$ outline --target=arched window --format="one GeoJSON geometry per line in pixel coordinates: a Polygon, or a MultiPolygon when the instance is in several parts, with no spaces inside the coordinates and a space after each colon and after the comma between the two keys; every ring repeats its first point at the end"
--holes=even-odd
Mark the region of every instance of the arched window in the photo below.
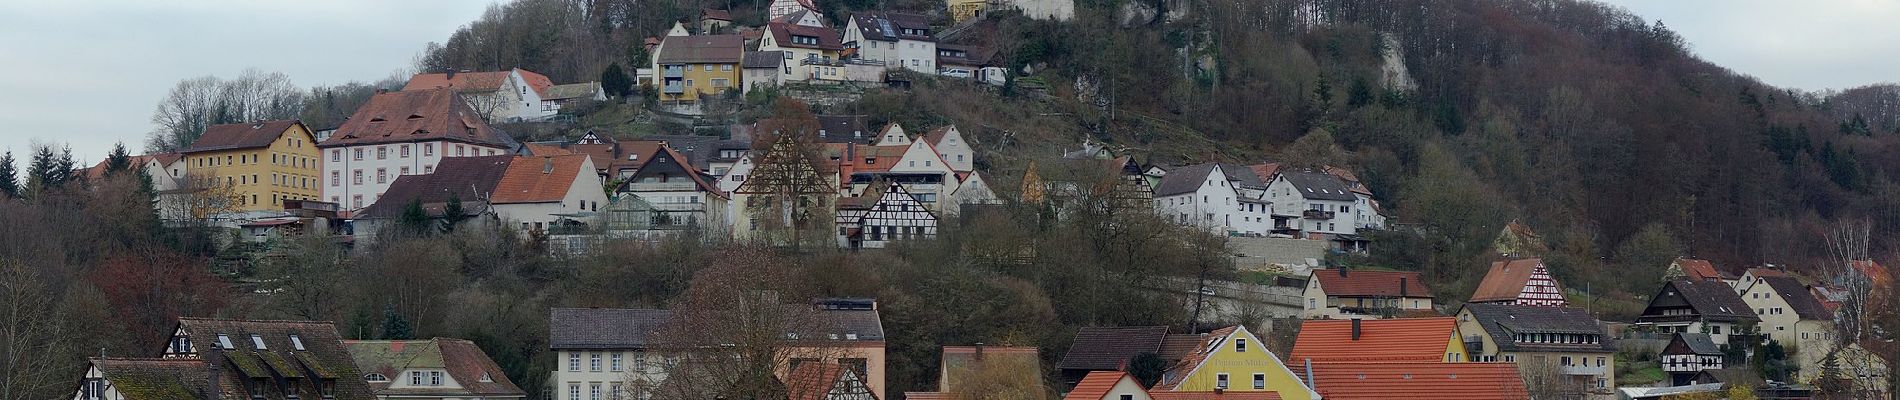
{"type": "Polygon", "coordinates": [[[384,382],[389,380],[385,375],[378,373],[370,373],[363,376],[364,380],[371,382],[384,382]]]}

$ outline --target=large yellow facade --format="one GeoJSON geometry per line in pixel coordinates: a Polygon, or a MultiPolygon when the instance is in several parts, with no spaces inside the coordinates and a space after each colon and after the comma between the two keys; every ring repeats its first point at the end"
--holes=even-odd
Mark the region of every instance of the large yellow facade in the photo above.
{"type": "Polygon", "coordinates": [[[1318,398],[1317,394],[1306,387],[1303,381],[1282,363],[1279,358],[1266,349],[1265,344],[1243,327],[1238,327],[1232,334],[1216,343],[1217,349],[1212,350],[1200,364],[1183,373],[1188,374],[1174,390],[1179,391],[1212,391],[1217,388],[1222,377],[1226,378],[1227,384],[1223,390],[1231,392],[1275,392],[1284,400],[1310,400],[1318,398]],[[1253,378],[1256,373],[1264,375],[1264,388],[1256,389],[1253,378]]]}
{"type": "Polygon", "coordinates": [[[225,211],[238,212],[283,210],[283,200],[316,200],[320,198],[322,183],[319,179],[320,153],[312,133],[300,122],[278,133],[276,139],[266,146],[202,151],[186,150],[183,159],[190,177],[202,181],[193,183],[192,187],[229,192],[231,198],[225,211]]]}
{"type": "MultiPolygon", "coordinates": [[[[703,95],[715,96],[723,93],[727,90],[741,88],[742,67],[735,63],[720,63],[718,64],[678,64],[661,66],[663,73],[680,67],[682,76],[676,79],[681,82],[683,93],[663,93],[662,100],[696,101],[703,95]]],[[[670,78],[665,79],[671,81],[677,78],[670,78]]]]}

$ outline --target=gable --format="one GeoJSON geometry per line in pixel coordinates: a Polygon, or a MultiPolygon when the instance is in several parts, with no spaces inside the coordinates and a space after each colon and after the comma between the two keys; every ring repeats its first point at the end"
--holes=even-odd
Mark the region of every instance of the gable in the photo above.
{"type": "MultiPolygon", "coordinates": [[[[1215,332],[1228,331],[1223,335],[1215,335],[1198,350],[1200,360],[1194,361],[1194,354],[1183,360],[1183,364],[1193,362],[1193,367],[1185,373],[1170,371],[1166,375],[1175,375],[1174,379],[1163,378],[1164,382],[1175,382],[1172,391],[1212,391],[1222,373],[1227,376],[1227,390],[1236,392],[1257,391],[1277,392],[1281,398],[1303,400],[1318,399],[1318,395],[1307,388],[1299,376],[1295,374],[1255,336],[1240,325],[1215,332]],[[1252,379],[1253,374],[1264,374],[1265,390],[1253,390],[1252,379]],[[1240,343],[1244,343],[1244,351],[1240,350],[1240,343]]],[[[1186,366],[1177,364],[1177,369],[1186,366]]]]}
{"type": "Polygon", "coordinates": [[[903,155],[890,169],[894,172],[934,172],[953,173],[952,169],[932,147],[929,143],[922,141],[914,141],[909,143],[903,155]]]}

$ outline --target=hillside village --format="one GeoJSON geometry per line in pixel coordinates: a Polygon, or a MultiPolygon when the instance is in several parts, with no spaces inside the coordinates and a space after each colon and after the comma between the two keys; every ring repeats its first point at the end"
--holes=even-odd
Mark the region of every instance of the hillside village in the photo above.
{"type": "MultiPolygon", "coordinates": [[[[1292,142],[1278,155],[1176,157],[1114,135],[1086,136],[1032,152],[1012,141],[1045,140],[970,118],[890,118],[861,111],[868,99],[913,94],[1079,96],[1000,51],[994,19],[1075,20],[1077,3],[1054,0],[952,0],[921,10],[876,10],[827,17],[815,0],[771,0],[761,20],[710,7],[639,43],[645,58],[622,76],[564,82],[525,68],[419,71],[397,86],[376,89],[334,122],[283,118],[210,124],[178,151],[114,155],[87,168],[47,149],[31,156],[30,187],[3,194],[8,248],[52,254],[56,261],[5,258],[0,297],[12,313],[0,348],[44,347],[32,376],[10,372],[1,383],[80,400],[245,399],[821,399],[825,400],[1034,399],[1144,400],[1369,399],[1869,399],[1896,395],[1895,276],[1868,248],[1878,229],[1836,229],[1817,241],[1846,250],[1816,266],[1702,259],[1688,246],[1659,246],[1625,272],[1584,269],[1569,251],[1578,243],[1538,232],[1573,228],[1513,219],[1469,236],[1394,210],[1402,186],[1412,208],[1423,194],[1374,162],[1334,156],[1331,132],[1317,152],[1292,142]],[[1418,259],[1414,249],[1473,248],[1477,258],[1430,257],[1453,271],[1395,262],[1418,259]],[[89,331],[18,314],[100,322],[89,331]],[[70,276],[45,271],[98,263],[70,276]]],[[[1170,2],[1124,6],[1120,13],[1163,20],[1170,2]]],[[[1496,200],[1451,182],[1438,194],[1496,200]]]]}

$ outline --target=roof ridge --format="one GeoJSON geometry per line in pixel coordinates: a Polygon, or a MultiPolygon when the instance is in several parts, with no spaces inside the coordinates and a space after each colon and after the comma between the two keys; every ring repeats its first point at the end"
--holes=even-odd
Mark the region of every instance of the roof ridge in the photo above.
{"type": "Polygon", "coordinates": [[[334,323],[329,321],[288,320],[252,319],[237,319],[209,317],[181,317],[176,318],[181,321],[191,320],[196,321],[242,322],[265,323],[288,323],[311,324],[330,325],[334,326],[334,323]]]}

